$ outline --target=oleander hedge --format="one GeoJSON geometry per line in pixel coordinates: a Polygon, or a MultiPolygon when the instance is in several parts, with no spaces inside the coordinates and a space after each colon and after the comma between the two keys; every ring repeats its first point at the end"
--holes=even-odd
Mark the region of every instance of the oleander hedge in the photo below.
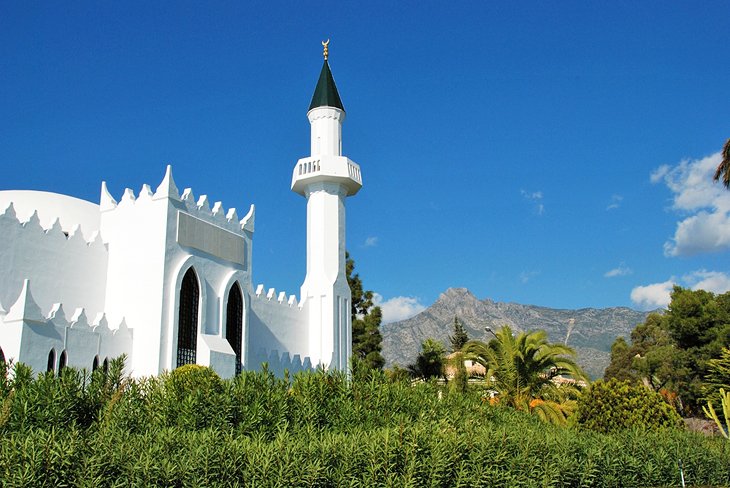
{"type": "Polygon", "coordinates": [[[19,364],[10,375],[0,376],[0,485],[4,487],[67,486],[244,486],[391,487],[452,486],[476,487],[611,486],[680,486],[678,460],[682,461],[687,486],[730,486],[730,444],[721,438],[709,438],[677,429],[625,430],[609,434],[548,425],[527,414],[487,404],[478,390],[456,393],[432,383],[414,384],[388,381],[382,373],[363,373],[349,381],[344,374],[316,371],[278,380],[269,372],[245,372],[232,380],[219,380],[202,367],[134,381],[121,375],[122,361],[115,361],[107,374],[98,371],[90,376],[67,368],[60,376],[44,375],[36,376],[19,364]]]}

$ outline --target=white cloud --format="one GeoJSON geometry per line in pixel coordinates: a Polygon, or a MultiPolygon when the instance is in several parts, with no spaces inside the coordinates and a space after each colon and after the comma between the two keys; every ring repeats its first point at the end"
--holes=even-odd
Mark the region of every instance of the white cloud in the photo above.
{"type": "Polygon", "coordinates": [[[619,208],[623,199],[623,195],[614,194],[611,198],[611,203],[607,206],[606,211],[611,210],[619,208]]]}
{"type": "Polygon", "coordinates": [[[520,190],[521,195],[527,200],[535,203],[535,212],[539,215],[543,215],[545,210],[544,204],[542,203],[543,195],[542,191],[529,192],[524,190],[520,190]]]}
{"type": "Polygon", "coordinates": [[[605,273],[603,277],[610,278],[615,277],[626,276],[632,274],[633,270],[625,265],[623,262],[618,267],[610,270],[605,273]]]}
{"type": "Polygon", "coordinates": [[[371,236],[366,238],[364,243],[364,247],[373,247],[377,245],[378,243],[379,238],[376,236],[371,236]]]}
{"type": "Polygon", "coordinates": [[[683,219],[678,222],[674,236],[664,244],[664,253],[668,256],[683,256],[716,251],[730,248],[730,193],[721,184],[713,182],[712,177],[721,159],[719,152],[699,160],[685,160],[673,167],[665,165],[654,171],[650,178],[653,183],[663,181],[673,194],[672,209],[682,215],[683,219]]]}
{"type": "Polygon", "coordinates": [[[636,286],[631,292],[631,299],[637,307],[643,310],[650,310],[658,308],[666,308],[670,302],[670,294],[675,284],[672,278],[670,280],[660,283],[652,284],[644,286],[636,286]]]}
{"type": "Polygon", "coordinates": [[[670,171],[670,166],[665,164],[654,170],[650,176],[651,183],[655,184],[661,181],[666,175],[670,171]]]}
{"type": "Polygon", "coordinates": [[[694,290],[700,289],[716,293],[724,293],[730,290],[730,277],[726,273],[714,271],[699,270],[683,277],[683,281],[689,285],[694,290]]]}
{"type": "Polygon", "coordinates": [[[373,303],[381,308],[382,312],[382,321],[384,324],[398,321],[406,319],[416,315],[427,308],[419,302],[418,298],[414,297],[399,296],[384,300],[380,294],[374,292],[373,297],[373,303]]]}
{"type": "Polygon", "coordinates": [[[670,302],[670,294],[675,284],[679,284],[685,287],[694,290],[700,289],[712,292],[718,294],[730,291],[730,275],[723,272],[713,271],[708,271],[704,270],[698,270],[683,276],[680,284],[673,278],[661,283],[657,283],[644,286],[637,286],[631,292],[631,299],[636,306],[644,310],[649,310],[657,308],[666,308],[670,302]]]}

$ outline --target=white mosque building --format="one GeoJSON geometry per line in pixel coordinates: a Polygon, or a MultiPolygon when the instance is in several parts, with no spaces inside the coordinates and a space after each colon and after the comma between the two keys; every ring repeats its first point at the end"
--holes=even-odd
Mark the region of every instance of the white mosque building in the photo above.
{"type": "Polygon", "coordinates": [[[298,298],[252,283],[252,249],[255,214],[254,205],[241,219],[235,209],[225,210],[220,201],[212,205],[206,195],[195,198],[191,189],[179,192],[169,165],[161,182],[155,189],[145,183],[137,195],[128,188],[117,202],[102,181],[99,204],[60,194],[36,191],[0,191],[0,359],[26,363],[36,372],[55,371],[68,366],[90,370],[105,366],[110,359],[126,353],[128,371],[134,376],[154,375],[190,363],[210,366],[223,377],[231,377],[242,369],[258,369],[264,361],[277,373],[321,366],[346,370],[351,354],[351,295],[345,272],[345,198],[357,193],[362,185],[360,166],[342,155],[342,128],[345,112],[328,64],[326,44],[324,63],[307,115],[311,125],[311,156],[298,160],[293,170],[291,189],[307,199],[306,275],[298,298]]]}

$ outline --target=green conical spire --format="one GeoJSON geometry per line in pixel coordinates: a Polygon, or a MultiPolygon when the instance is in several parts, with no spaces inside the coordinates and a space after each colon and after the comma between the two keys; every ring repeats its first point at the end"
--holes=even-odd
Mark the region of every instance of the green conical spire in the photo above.
{"type": "Polygon", "coordinates": [[[309,107],[309,110],[319,107],[328,106],[338,108],[344,111],[344,108],[335,84],[327,59],[327,48],[325,45],[325,59],[313,97],[309,107]]]}

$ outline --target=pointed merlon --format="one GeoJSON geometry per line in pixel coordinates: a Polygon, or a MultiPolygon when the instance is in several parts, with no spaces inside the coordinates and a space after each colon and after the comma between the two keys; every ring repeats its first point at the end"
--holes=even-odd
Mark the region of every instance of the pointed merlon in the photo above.
{"type": "Polygon", "coordinates": [[[198,200],[197,202],[197,206],[200,211],[209,214],[211,213],[209,202],[207,195],[201,195],[198,200]]]}
{"type": "Polygon", "coordinates": [[[108,190],[106,182],[102,181],[101,187],[100,206],[100,211],[103,212],[109,211],[115,209],[117,206],[117,201],[113,198],[108,190]]]}
{"type": "Polygon", "coordinates": [[[252,204],[248,213],[243,218],[240,222],[241,229],[247,231],[254,233],[255,224],[255,208],[254,204],[252,204]]]}
{"type": "Polygon", "coordinates": [[[263,284],[259,284],[256,289],[256,291],[255,293],[257,297],[260,297],[262,294],[264,289],[264,285],[263,284]]]}
{"type": "Polygon", "coordinates": [[[230,208],[227,213],[226,216],[226,220],[230,223],[237,223],[238,221],[238,217],[235,208],[230,208]]]}
{"type": "Polygon", "coordinates": [[[104,328],[108,329],[108,321],[104,312],[99,312],[92,323],[95,329],[98,327],[104,328]]]}
{"type": "Polygon", "coordinates": [[[84,237],[83,233],[79,224],[75,224],[68,236],[67,242],[72,245],[85,246],[87,243],[84,237]]]}
{"type": "Polygon", "coordinates": [[[277,300],[280,303],[284,303],[286,299],[286,293],[287,292],[283,291],[279,293],[277,300]]]}
{"type": "Polygon", "coordinates": [[[24,229],[33,229],[43,231],[41,226],[40,221],[37,210],[35,210],[31,216],[28,221],[23,224],[24,229]]]}
{"type": "Polygon", "coordinates": [[[22,321],[26,322],[45,323],[46,320],[38,305],[31,294],[29,280],[25,278],[19,297],[11,307],[3,321],[7,323],[22,321]]]}
{"type": "Polygon", "coordinates": [[[68,323],[65,312],[61,303],[54,303],[52,306],[50,311],[47,317],[47,319],[55,322],[59,322],[58,326],[61,323],[68,323]]]}
{"type": "Polygon", "coordinates": [[[3,213],[2,216],[3,217],[7,219],[12,220],[19,223],[14,206],[13,202],[10,202],[8,206],[3,213]]]}
{"type": "Polygon", "coordinates": [[[62,229],[59,218],[56,218],[52,225],[46,231],[46,235],[53,236],[57,238],[61,238],[66,239],[66,237],[62,229]]]}
{"type": "Polygon", "coordinates": [[[276,293],[276,292],[275,288],[270,288],[267,293],[266,297],[269,301],[273,299],[275,297],[276,293]]]}
{"type": "Polygon", "coordinates": [[[153,198],[155,200],[166,198],[178,201],[180,201],[180,195],[173,178],[171,165],[167,165],[165,176],[160,184],[157,188],[153,198]]]}
{"type": "Polygon", "coordinates": [[[140,191],[139,196],[140,199],[144,198],[151,199],[153,195],[153,191],[152,193],[151,188],[148,184],[144,183],[140,191]]]}
{"type": "Polygon", "coordinates": [[[77,308],[74,313],[70,321],[71,327],[75,329],[80,328],[88,328],[89,326],[88,319],[85,312],[85,308],[77,308]]]}
{"type": "Polygon", "coordinates": [[[122,203],[128,202],[133,203],[136,199],[136,198],[132,189],[128,188],[126,188],[123,195],[120,203],[124,204],[122,203]]]}
{"type": "Polygon", "coordinates": [[[345,111],[341,99],[337,90],[333,76],[328,63],[328,39],[327,44],[323,43],[325,47],[325,59],[315,91],[309,107],[310,111],[319,107],[333,107],[345,111]]]}
{"type": "Polygon", "coordinates": [[[184,203],[185,202],[188,207],[191,208],[195,206],[195,198],[193,193],[192,188],[186,188],[183,192],[181,199],[184,203]]]}

